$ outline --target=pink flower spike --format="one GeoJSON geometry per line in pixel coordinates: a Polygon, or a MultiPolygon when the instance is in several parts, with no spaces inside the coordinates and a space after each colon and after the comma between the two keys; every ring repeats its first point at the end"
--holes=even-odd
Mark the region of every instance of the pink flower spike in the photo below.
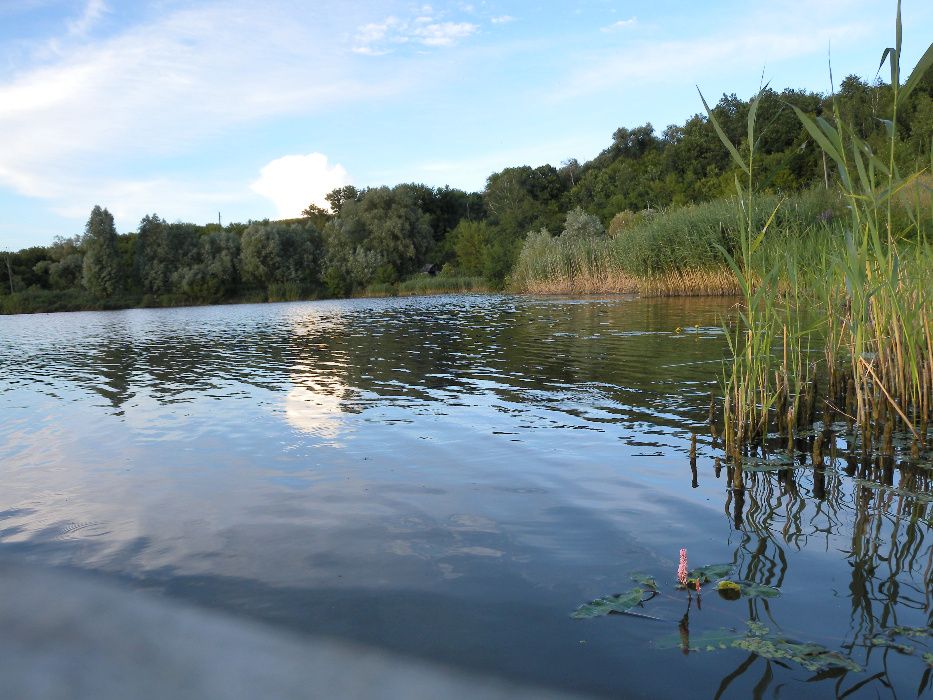
{"type": "Polygon", "coordinates": [[[696,591],[699,595],[701,587],[700,582],[699,576],[696,580],[696,591]]]}
{"type": "Polygon", "coordinates": [[[678,572],[678,580],[682,586],[686,587],[687,583],[687,550],[683,547],[680,551],[680,558],[678,572]]]}

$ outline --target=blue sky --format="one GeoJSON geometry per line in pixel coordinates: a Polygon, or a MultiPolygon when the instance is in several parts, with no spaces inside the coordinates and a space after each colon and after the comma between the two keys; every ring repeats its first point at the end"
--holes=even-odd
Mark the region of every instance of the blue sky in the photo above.
{"type": "MultiPolygon", "coordinates": [[[[591,158],[607,145],[615,128],[650,122],[659,130],[700,110],[697,83],[710,99],[731,91],[748,98],[763,77],[774,86],[829,90],[827,52],[831,45],[834,74],[874,76],[882,48],[892,43],[894,3],[857,0],[803,0],[674,2],[470,0],[429,4],[378,0],[348,2],[213,0],[0,0],[0,248],[14,249],[80,233],[94,203],[113,211],[120,231],[134,230],[142,215],[154,212],[170,220],[228,221],[292,216],[339,184],[365,186],[413,181],[480,190],[489,174],[506,166],[591,158]]],[[[904,65],[913,67],[933,34],[933,2],[904,0],[904,65]]]]}

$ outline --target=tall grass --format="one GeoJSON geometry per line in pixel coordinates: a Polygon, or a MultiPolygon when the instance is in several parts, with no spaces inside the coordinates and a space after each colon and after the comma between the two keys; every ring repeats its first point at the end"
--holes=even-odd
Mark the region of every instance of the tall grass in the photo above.
{"type": "MultiPolygon", "coordinates": [[[[866,456],[873,452],[893,457],[895,433],[908,435],[913,458],[927,447],[933,389],[933,343],[931,339],[931,303],[933,299],[933,250],[927,237],[931,218],[929,190],[923,191],[927,168],[902,176],[895,164],[897,108],[933,63],[932,45],[904,85],[900,86],[900,7],[898,3],[896,46],[884,52],[891,65],[893,104],[888,127],[888,154],[876,154],[841,117],[835,102],[832,122],[822,117],[813,118],[794,108],[806,131],[836,166],[839,196],[844,204],[844,217],[819,236],[810,231],[787,246],[789,237],[773,233],[778,209],[760,227],[752,214],[761,203],[754,190],[757,98],[751,102],[744,154],[727,138],[707,105],[710,120],[747,182],[736,179],[738,213],[743,219],[743,232],[734,251],[722,248],[743,295],[738,323],[730,332],[730,356],[723,373],[725,447],[737,467],[753,445],[764,444],[772,419],[777,432],[787,437],[788,450],[794,451],[794,433],[815,427],[817,409],[822,407],[819,438],[840,420],[866,456]],[[818,342],[825,348],[819,364],[812,351],[818,342]],[[827,382],[820,393],[818,378],[822,374],[827,382]]],[[[735,468],[735,487],[741,487],[741,468],[735,468]]],[[[819,441],[812,454],[818,460],[819,441]]]]}
{"type": "MultiPolygon", "coordinates": [[[[735,251],[748,223],[737,199],[729,198],[642,214],[637,222],[612,237],[576,238],[552,237],[545,231],[532,232],[527,238],[511,275],[511,284],[516,290],[534,293],[639,293],[647,295],[734,295],[741,292],[721,251],[735,251]]],[[[821,215],[839,205],[824,192],[813,191],[785,199],[772,195],[756,198],[750,211],[754,225],[760,227],[774,212],[775,224],[787,237],[798,237],[821,223],[821,215]]]]}

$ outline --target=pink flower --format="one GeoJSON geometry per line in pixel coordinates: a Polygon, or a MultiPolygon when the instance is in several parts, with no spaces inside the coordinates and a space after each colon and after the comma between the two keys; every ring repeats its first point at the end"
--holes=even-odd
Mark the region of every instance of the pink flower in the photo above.
{"type": "Polygon", "coordinates": [[[699,595],[701,588],[700,580],[699,575],[696,580],[696,591],[699,595]]]}
{"type": "Polygon", "coordinates": [[[686,587],[687,583],[687,550],[683,547],[680,551],[680,559],[678,571],[678,580],[682,586],[686,587]]]}

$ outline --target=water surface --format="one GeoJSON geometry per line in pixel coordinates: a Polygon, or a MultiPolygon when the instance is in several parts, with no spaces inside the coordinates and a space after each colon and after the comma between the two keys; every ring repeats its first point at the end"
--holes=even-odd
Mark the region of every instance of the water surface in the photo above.
{"type": "Polygon", "coordinates": [[[745,493],[734,494],[704,431],[695,471],[688,458],[690,430],[702,428],[726,343],[719,324],[730,304],[720,300],[577,300],[460,296],[0,317],[0,553],[92,571],[145,589],[307,634],[347,639],[485,673],[608,697],[911,697],[930,692],[926,637],[911,639],[915,654],[871,643],[880,630],[931,626],[930,473],[894,464],[889,476],[856,473],[842,458],[817,474],[810,468],[749,474],[745,493]],[[854,660],[863,670],[809,671],[791,661],[769,660],[739,649],[682,653],[683,635],[744,626],[751,617],[791,639],[821,644],[854,660]],[[780,598],[728,601],[704,590],[700,609],[674,586],[679,548],[687,547],[692,565],[729,561],[742,579],[781,588],[780,598]],[[661,620],[619,615],[584,621],[569,618],[580,603],[630,588],[634,572],[653,574],[663,593],[641,611],[661,620]]]}

